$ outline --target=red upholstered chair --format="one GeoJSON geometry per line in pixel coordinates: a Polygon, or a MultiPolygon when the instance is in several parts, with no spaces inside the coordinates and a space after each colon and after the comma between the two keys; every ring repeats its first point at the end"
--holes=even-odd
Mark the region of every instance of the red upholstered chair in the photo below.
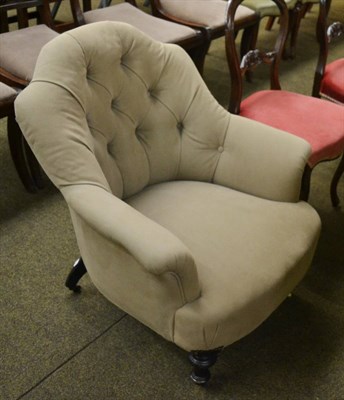
{"type": "Polygon", "coordinates": [[[327,20],[327,11],[325,7],[320,8],[321,17],[318,21],[317,28],[317,38],[319,43],[320,49],[313,87],[313,96],[318,97],[323,97],[334,102],[344,105],[344,57],[338,59],[332,62],[327,64],[328,53],[329,49],[329,43],[340,36],[344,36],[344,24],[339,22],[335,22],[328,27],[327,20]]]}
{"type": "MultiPolygon", "coordinates": [[[[320,162],[335,159],[343,155],[344,145],[344,107],[321,99],[292,92],[281,90],[278,73],[283,49],[287,35],[288,25],[288,10],[283,0],[274,0],[280,10],[280,28],[274,50],[270,52],[262,52],[258,50],[252,50],[244,58],[240,64],[235,44],[234,17],[236,9],[242,0],[230,0],[227,18],[226,43],[227,56],[231,78],[231,89],[229,105],[229,111],[283,130],[289,132],[306,140],[311,144],[312,151],[304,175],[301,198],[307,201],[309,193],[311,173],[314,167],[320,162]],[[243,76],[247,69],[251,69],[261,62],[270,65],[270,89],[257,91],[242,101],[243,85],[243,76]]],[[[343,156],[331,183],[331,198],[333,206],[337,206],[339,202],[337,191],[337,184],[344,171],[344,160],[343,156]]],[[[321,7],[327,7],[326,0],[321,0],[321,7]]]]}

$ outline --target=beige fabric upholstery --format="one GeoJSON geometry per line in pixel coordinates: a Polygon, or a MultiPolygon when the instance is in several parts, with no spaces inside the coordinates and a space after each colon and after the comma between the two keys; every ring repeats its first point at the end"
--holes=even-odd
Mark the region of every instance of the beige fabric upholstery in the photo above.
{"type": "Polygon", "coordinates": [[[121,3],[108,7],[92,10],[84,13],[86,23],[105,21],[118,21],[130,24],[134,26],[154,39],[166,43],[174,43],[183,40],[195,37],[197,33],[195,30],[182,25],[156,18],[127,3],[121,3]]]}
{"type": "MultiPolygon", "coordinates": [[[[164,11],[177,18],[179,18],[214,29],[224,26],[226,21],[227,2],[222,0],[161,0],[161,4],[163,7],[164,11]]],[[[239,6],[235,17],[237,21],[243,20],[255,14],[253,10],[244,6],[239,6]]]]}
{"type": "Polygon", "coordinates": [[[47,173],[63,194],[69,206],[81,254],[93,282],[109,300],[166,338],[187,350],[204,350],[227,345],[249,333],[268,317],[306,273],[312,259],[320,229],[319,218],[311,206],[298,200],[302,174],[310,149],[307,143],[296,137],[238,116],[232,116],[215,101],[185,51],[176,45],[157,43],[126,23],[100,22],[66,32],[45,46],[39,58],[32,83],[20,94],[15,103],[17,119],[27,139],[47,173]]]}
{"type": "Polygon", "coordinates": [[[29,81],[32,79],[36,61],[40,51],[43,46],[52,39],[59,35],[58,33],[49,28],[45,25],[36,25],[31,27],[3,33],[0,36],[0,67],[14,75],[22,79],[29,81]]]}
{"type": "Polygon", "coordinates": [[[17,91],[11,87],[1,82],[0,83],[0,103],[12,99],[17,95],[17,91]]]}

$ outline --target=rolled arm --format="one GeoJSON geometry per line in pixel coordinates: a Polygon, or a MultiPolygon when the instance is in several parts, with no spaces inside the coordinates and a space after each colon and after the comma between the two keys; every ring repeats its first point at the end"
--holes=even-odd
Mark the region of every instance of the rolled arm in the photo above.
{"type": "Polygon", "coordinates": [[[191,253],[179,239],[166,229],[143,215],[117,197],[100,187],[91,185],[74,185],[62,188],[61,191],[71,209],[98,233],[112,242],[121,246],[134,257],[139,264],[149,272],[155,275],[159,275],[168,272],[177,274],[184,289],[189,285],[194,288],[198,283],[198,276],[196,266],[191,253]]]}
{"type": "Polygon", "coordinates": [[[311,151],[309,143],[291,134],[243,117],[232,115],[223,146],[224,150],[219,160],[214,176],[214,182],[256,196],[276,201],[295,202],[299,200],[303,173],[311,151]]]}

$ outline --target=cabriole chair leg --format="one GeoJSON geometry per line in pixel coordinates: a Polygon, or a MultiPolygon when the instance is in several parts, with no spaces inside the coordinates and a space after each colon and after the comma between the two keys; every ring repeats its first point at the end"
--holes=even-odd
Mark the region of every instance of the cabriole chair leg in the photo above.
{"type": "Polygon", "coordinates": [[[82,277],[87,271],[83,261],[81,257],[74,263],[73,267],[68,276],[65,283],[65,286],[76,293],[78,293],[81,291],[81,287],[77,284],[82,277]]]}
{"type": "Polygon", "coordinates": [[[300,200],[302,200],[308,202],[310,191],[310,184],[312,171],[312,167],[311,169],[308,164],[307,164],[304,171],[302,179],[300,196],[300,200]]]}
{"type": "Polygon", "coordinates": [[[191,351],[189,354],[189,360],[193,367],[190,377],[193,382],[199,385],[205,385],[209,380],[211,376],[209,369],[212,365],[214,365],[222,348],[208,351],[191,351]]]}
{"type": "Polygon", "coordinates": [[[330,191],[331,195],[331,199],[333,207],[337,207],[338,206],[340,201],[339,198],[337,191],[337,186],[340,179],[344,172],[344,154],[343,154],[340,162],[333,176],[331,183],[330,191]]]}

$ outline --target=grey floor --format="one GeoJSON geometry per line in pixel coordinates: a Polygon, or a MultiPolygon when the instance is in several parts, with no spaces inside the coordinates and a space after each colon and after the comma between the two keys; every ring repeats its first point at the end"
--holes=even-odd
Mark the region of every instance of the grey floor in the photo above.
{"type": "MultiPolygon", "coordinates": [[[[207,388],[196,387],[188,378],[190,367],[185,352],[160,337],[112,305],[99,294],[87,276],[82,280],[82,293],[76,296],[64,288],[64,280],[78,252],[67,208],[60,194],[47,181],[47,188],[35,195],[26,194],[18,179],[10,158],[6,136],[5,121],[0,121],[0,387],[0,399],[49,400],[106,400],[110,399],[127,400],[135,399],[152,400],[232,399],[239,400],[344,400],[344,208],[332,209],[329,197],[329,183],[337,162],[325,163],[318,166],[314,172],[310,202],[320,214],[323,224],[323,229],[317,252],[311,269],[292,297],[287,299],[269,319],[253,333],[226,349],[213,369],[213,377],[207,388]]],[[[282,82],[286,88],[309,94],[316,53],[313,30],[316,12],[315,8],[303,22],[295,60],[282,62],[282,82]]],[[[211,48],[207,59],[204,77],[210,89],[221,104],[226,105],[229,84],[223,44],[220,38],[211,48]]],[[[344,20],[344,0],[334,0],[331,18],[344,20]]],[[[263,84],[264,79],[258,71],[248,91],[263,84]]],[[[344,45],[334,45],[333,58],[344,54],[344,45]]],[[[339,188],[341,200],[344,205],[344,179],[339,188]]],[[[264,37],[270,34],[262,32],[264,37]]]]}

